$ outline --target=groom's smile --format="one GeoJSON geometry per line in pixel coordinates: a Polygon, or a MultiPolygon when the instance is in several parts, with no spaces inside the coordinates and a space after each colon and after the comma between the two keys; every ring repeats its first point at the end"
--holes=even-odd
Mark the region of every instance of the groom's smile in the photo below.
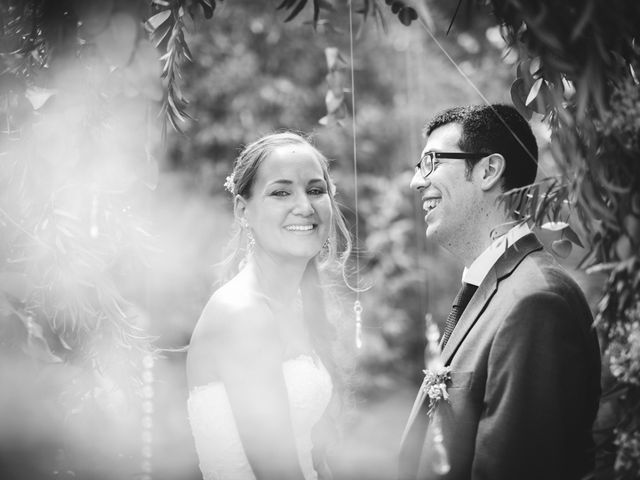
{"type": "MultiPolygon", "coordinates": [[[[441,200],[442,200],[441,197],[425,196],[423,198],[423,210],[427,212],[427,215],[440,204],[441,200]]],[[[425,215],[425,219],[426,221],[426,217],[425,215]]]]}

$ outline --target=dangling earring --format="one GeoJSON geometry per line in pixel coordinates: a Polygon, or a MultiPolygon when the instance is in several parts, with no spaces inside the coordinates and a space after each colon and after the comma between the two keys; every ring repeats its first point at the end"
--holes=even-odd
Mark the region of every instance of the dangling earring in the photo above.
{"type": "Polygon", "coordinates": [[[331,241],[330,237],[328,237],[323,244],[320,251],[317,256],[318,259],[321,263],[326,261],[329,257],[331,250],[331,241]]]}
{"type": "Polygon", "coordinates": [[[253,235],[246,219],[242,218],[240,221],[240,225],[245,233],[246,237],[246,244],[244,253],[244,257],[240,261],[238,267],[240,271],[245,267],[249,258],[253,253],[255,245],[255,239],[253,235]]]}
{"type": "Polygon", "coordinates": [[[253,254],[254,249],[255,245],[255,239],[249,227],[247,226],[246,230],[247,240],[246,255],[247,257],[253,254]]]}
{"type": "Polygon", "coordinates": [[[246,218],[242,218],[240,222],[241,226],[246,233],[247,240],[245,256],[247,257],[252,254],[255,246],[255,238],[254,238],[246,218]]]}
{"type": "Polygon", "coordinates": [[[327,257],[329,256],[332,250],[332,242],[331,237],[328,237],[325,241],[322,247],[323,254],[326,258],[327,257]]]}

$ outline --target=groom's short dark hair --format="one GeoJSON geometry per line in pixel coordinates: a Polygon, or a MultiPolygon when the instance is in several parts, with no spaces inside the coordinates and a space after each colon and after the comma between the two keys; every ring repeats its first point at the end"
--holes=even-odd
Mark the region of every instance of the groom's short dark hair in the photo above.
{"type": "MultiPolygon", "coordinates": [[[[498,153],[505,157],[506,165],[504,176],[503,189],[508,190],[525,186],[534,182],[537,173],[538,155],[538,149],[535,137],[529,124],[512,106],[499,104],[454,107],[438,113],[424,128],[424,134],[428,137],[432,131],[447,124],[452,123],[461,124],[462,132],[458,146],[463,152],[498,153]]],[[[469,170],[478,160],[467,160],[469,170]]]]}

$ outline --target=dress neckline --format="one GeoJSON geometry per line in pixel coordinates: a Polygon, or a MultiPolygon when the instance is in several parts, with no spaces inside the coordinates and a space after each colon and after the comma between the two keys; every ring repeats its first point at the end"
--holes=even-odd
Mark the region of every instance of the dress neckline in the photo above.
{"type": "MultiPolygon", "coordinates": [[[[281,363],[282,367],[289,363],[299,360],[303,360],[311,362],[314,366],[319,367],[322,363],[317,355],[313,352],[303,352],[288,358],[283,359],[281,363]]],[[[190,394],[203,390],[209,387],[218,386],[218,385],[224,387],[224,383],[219,379],[213,380],[205,384],[198,385],[191,388],[189,391],[190,394]]]]}

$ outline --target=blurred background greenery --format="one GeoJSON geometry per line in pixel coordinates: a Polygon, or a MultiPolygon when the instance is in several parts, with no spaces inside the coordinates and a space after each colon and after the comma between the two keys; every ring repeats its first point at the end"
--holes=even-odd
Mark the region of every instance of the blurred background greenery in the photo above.
{"type": "MultiPolygon", "coordinates": [[[[357,156],[358,248],[362,281],[371,287],[362,293],[364,344],[359,351],[354,346],[353,292],[336,284],[339,301],[334,316],[353,359],[353,405],[344,412],[343,441],[332,453],[336,479],[392,479],[398,443],[422,374],[425,313],[442,325],[460,281],[462,266],[445,251],[425,241],[422,206],[407,186],[423,145],[422,126],[435,112],[453,105],[490,102],[511,103],[509,89],[515,74],[517,56],[506,48],[494,19],[479,13],[459,15],[449,35],[445,34],[458,2],[430,1],[427,22],[438,41],[422,25],[403,26],[388,7],[381,10],[385,25],[356,16],[352,59],[346,1],[328,22],[313,28],[311,5],[289,23],[275,1],[231,0],[217,3],[214,18],[188,20],[186,40],[194,60],[181,66],[180,88],[190,120],[180,123],[183,134],[170,129],[162,140],[152,104],[161,101],[160,72],[150,44],[135,19],[146,18],[146,2],[69,2],[31,2],[44,9],[40,21],[58,56],[25,57],[3,44],[3,96],[18,103],[2,111],[8,125],[2,136],[3,233],[7,239],[3,272],[14,273],[17,254],[38,247],[39,256],[28,264],[29,287],[5,273],[0,282],[7,299],[0,305],[9,320],[2,325],[3,354],[1,412],[2,465],[18,468],[5,478],[20,478],[35,451],[41,453],[29,478],[118,478],[195,479],[200,477],[186,414],[185,350],[192,330],[218,279],[215,266],[222,258],[232,223],[231,199],[222,186],[241,147],[271,130],[292,129],[311,134],[317,146],[330,158],[344,213],[355,234],[354,139],[357,156]],[[341,71],[346,89],[352,90],[349,66],[353,65],[355,106],[349,91],[344,100],[354,116],[323,125],[328,68],[324,51],[336,46],[346,62],[341,71]],[[134,370],[143,400],[133,406],[115,385],[134,370]],[[147,346],[158,354],[152,364],[131,338],[150,336],[147,346]],[[80,19],[80,33],[69,41],[74,11],[80,19]],[[29,62],[41,62],[42,74],[29,76],[29,62]],[[29,105],[21,105],[25,92],[14,79],[26,80],[29,105]],[[73,263],[84,254],[87,268],[73,263]],[[75,194],[62,202],[63,190],[75,194]],[[67,49],[84,55],[64,55],[67,49]]],[[[532,121],[541,151],[541,178],[558,172],[549,150],[549,132],[536,116],[532,121]]],[[[573,269],[584,253],[576,248],[565,262],[595,303],[603,278],[585,275],[573,269]]],[[[9,2],[3,13],[14,13],[20,2],[9,2]]]]}
{"type": "MultiPolygon", "coordinates": [[[[268,132],[283,128],[312,133],[317,146],[332,160],[332,170],[349,225],[355,223],[352,137],[356,136],[360,248],[363,280],[372,287],[362,294],[365,345],[359,352],[354,350],[356,369],[352,384],[356,402],[345,418],[344,443],[333,454],[337,479],[393,478],[399,438],[422,375],[425,313],[431,313],[437,323],[443,323],[459,284],[462,267],[447,252],[425,242],[422,206],[407,186],[424,143],[420,132],[427,119],[440,110],[453,105],[489,102],[510,103],[509,88],[515,73],[514,57],[505,50],[496,26],[481,15],[443,35],[456,5],[437,1],[431,11],[442,45],[468,77],[467,81],[422,28],[407,28],[388,15],[386,30],[369,22],[354,43],[355,133],[348,117],[342,125],[320,126],[318,120],[326,114],[324,96],[327,89],[324,47],[336,46],[349,64],[348,24],[337,25],[342,34],[321,28],[314,34],[309,23],[311,12],[285,24],[281,13],[249,1],[220,4],[213,19],[197,24],[187,40],[196,62],[185,64],[183,92],[190,102],[187,111],[195,120],[187,124],[184,135],[170,134],[168,154],[163,157],[158,191],[153,196],[151,211],[159,239],[165,242],[162,262],[170,277],[154,275],[148,286],[150,327],[160,346],[173,347],[187,344],[193,326],[216,281],[213,265],[222,258],[221,248],[231,227],[231,200],[222,185],[241,146],[268,132]]],[[[157,402],[173,402],[174,423],[157,427],[157,478],[171,478],[188,466],[175,462],[175,440],[191,445],[184,421],[183,353],[166,355],[166,396],[157,402]]],[[[355,320],[350,310],[354,294],[343,292],[343,309],[338,319],[351,347],[355,320]]],[[[548,150],[548,132],[534,120],[541,151],[543,177],[556,171],[548,150]]],[[[599,288],[598,281],[579,278],[588,292],[599,288]]],[[[579,251],[566,263],[575,265],[579,251]]]]}

